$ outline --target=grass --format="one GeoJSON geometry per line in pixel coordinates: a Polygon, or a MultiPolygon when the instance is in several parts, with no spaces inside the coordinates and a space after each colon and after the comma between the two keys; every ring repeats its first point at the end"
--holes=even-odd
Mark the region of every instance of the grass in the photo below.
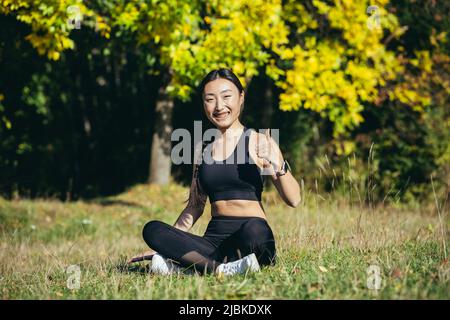
{"type": "MultiPolygon", "coordinates": [[[[450,299],[450,269],[448,261],[448,215],[435,205],[407,208],[394,204],[367,207],[336,197],[325,197],[317,193],[304,194],[304,200],[298,208],[291,208],[281,203],[275,190],[264,193],[264,206],[276,238],[278,259],[276,266],[263,268],[262,272],[222,279],[211,276],[157,276],[146,273],[146,262],[130,268],[124,264],[127,258],[147,248],[141,237],[142,226],[149,220],[158,219],[172,224],[184,207],[182,202],[187,196],[187,188],[174,184],[162,187],[138,185],[119,195],[90,201],[64,202],[46,199],[8,201],[0,197],[0,294],[3,299],[450,299]],[[80,267],[80,288],[71,290],[66,286],[73,274],[65,272],[72,264],[80,267]],[[368,284],[374,283],[375,276],[369,272],[371,264],[379,268],[381,281],[379,290],[369,289],[368,284]]],[[[200,235],[204,232],[210,216],[210,209],[208,204],[204,214],[191,231],[200,235]]]]}

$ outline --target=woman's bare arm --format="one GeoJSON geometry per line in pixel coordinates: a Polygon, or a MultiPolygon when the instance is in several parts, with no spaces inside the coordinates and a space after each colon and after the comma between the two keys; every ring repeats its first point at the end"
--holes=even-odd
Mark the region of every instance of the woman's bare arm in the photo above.
{"type": "MultiPolygon", "coordinates": [[[[185,231],[189,231],[203,213],[207,198],[207,196],[198,190],[200,194],[201,198],[201,202],[198,204],[194,204],[193,200],[196,183],[195,177],[196,163],[194,160],[193,169],[192,180],[189,195],[189,201],[185,209],[181,213],[177,219],[174,225],[175,228],[185,231]]],[[[198,160],[201,155],[201,153],[196,152],[200,149],[201,152],[201,145],[197,145],[195,150],[196,150],[194,157],[197,157],[198,160]]],[[[199,186],[196,187],[199,188],[199,186]]]]}
{"type": "Polygon", "coordinates": [[[174,225],[175,228],[185,231],[189,231],[203,213],[206,202],[206,198],[203,194],[203,200],[201,204],[195,205],[192,203],[192,199],[194,188],[195,183],[193,178],[191,185],[190,191],[190,195],[188,204],[177,219],[174,225]]]}
{"type": "MultiPolygon", "coordinates": [[[[181,230],[185,231],[189,231],[198,219],[203,213],[206,202],[207,196],[200,192],[201,198],[200,204],[194,204],[193,199],[194,192],[195,186],[195,162],[193,168],[193,176],[190,189],[189,196],[189,200],[187,205],[175,222],[174,227],[181,230]]],[[[127,263],[131,263],[146,260],[150,260],[156,252],[151,249],[134,256],[127,261],[127,263]]]]}
{"type": "Polygon", "coordinates": [[[297,181],[290,171],[281,176],[277,176],[275,172],[280,171],[284,160],[282,153],[277,143],[270,136],[259,133],[257,133],[256,146],[258,151],[256,151],[257,156],[260,160],[261,165],[265,168],[267,174],[269,174],[278,192],[285,203],[292,207],[297,207],[301,200],[300,191],[300,187],[297,181]]]}
{"type": "MultiPolygon", "coordinates": [[[[189,201],[186,207],[181,213],[174,225],[175,228],[185,231],[189,231],[190,229],[195,223],[198,219],[203,213],[206,201],[201,205],[194,206],[192,203],[191,196],[189,201]]],[[[156,251],[150,249],[132,257],[127,261],[128,264],[145,260],[150,260],[156,251]]],[[[194,182],[191,183],[190,196],[193,192],[194,182]]]]}
{"type": "Polygon", "coordinates": [[[277,176],[273,173],[271,176],[273,182],[280,195],[287,205],[293,207],[297,207],[301,200],[300,191],[300,187],[298,183],[289,170],[285,175],[281,176],[277,176]]]}

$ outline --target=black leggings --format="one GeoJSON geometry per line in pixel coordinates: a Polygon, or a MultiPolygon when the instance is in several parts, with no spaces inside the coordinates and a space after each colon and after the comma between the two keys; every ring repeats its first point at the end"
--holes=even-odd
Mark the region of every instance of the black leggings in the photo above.
{"type": "Polygon", "coordinates": [[[180,230],[166,223],[154,220],[147,223],[143,229],[143,237],[148,246],[156,251],[164,257],[179,263],[182,267],[189,268],[193,267],[198,273],[213,273],[220,263],[235,261],[251,253],[255,254],[261,266],[275,264],[276,252],[274,236],[270,227],[265,219],[257,217],[236,217],[223,216],[211,218],[203,237],[180,230]]]}

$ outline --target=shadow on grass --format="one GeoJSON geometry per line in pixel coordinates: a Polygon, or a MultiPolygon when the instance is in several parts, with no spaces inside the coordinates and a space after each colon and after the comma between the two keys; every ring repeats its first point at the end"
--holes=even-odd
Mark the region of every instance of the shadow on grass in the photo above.
{"type": "Polygon", "coordinates": [[[107,199],[94,199],[96,200],[91,200],[87,201],[87,203],[94,204],[96,204],[104,206],[114,206],[118,205],[119,206],[123,206],[137,208],[144,209],[145,207],[137,203],[131,202],[131,201],[107,199]]]}
{"type": "Polygon", "coordinates": [[[150,272],[150,264],[145,264],[145,266],[143,262],[136,263],[131,265],[126,263],[127,262],[120,262],[114,267],[115,271],[117,271],[124,274],[139,273],[137,274],[148,275],[150,272]]]}
{"type": "MultiPolygon", "coordinates": [[[[154,255],[146,256],[144,260],[133,264],[129,264],[122,260],[111,268],[115,271],[125,274],[131,274],[135,273],[143,275],[147,275],[152,274],[151,267],[151,263],[143,264],[147,261],[151,261],[151,258],[154,255]]],[[[183,268],[178,275],[181,276],[186,276],[201,275],[201,271],[197,271],[192,267],[188,268],[183,268]]]]}

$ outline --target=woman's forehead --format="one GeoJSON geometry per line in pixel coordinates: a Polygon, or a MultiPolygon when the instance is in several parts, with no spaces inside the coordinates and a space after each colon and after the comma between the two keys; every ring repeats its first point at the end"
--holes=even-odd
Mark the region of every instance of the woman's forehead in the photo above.
{"type": "Polygon", "coordinates": [[[235,91],[236,90],[232,87],[235,87],[233,83],[226,79],[219,78],[219,79],[214,80],[207,83],[205,87],[204,94],[205,96],[211,94],[213,95],[220,94],[227,92],[231,93],[235,91]]]}

